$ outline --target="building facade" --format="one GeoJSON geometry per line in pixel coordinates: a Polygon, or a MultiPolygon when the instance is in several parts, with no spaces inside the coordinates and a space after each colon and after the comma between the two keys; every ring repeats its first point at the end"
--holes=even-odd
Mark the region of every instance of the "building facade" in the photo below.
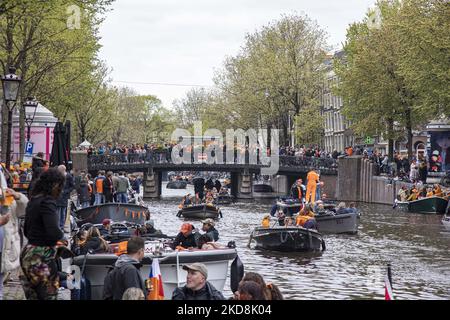
{"type": "Polygon", "coordinates": [[[333,69],[333,58],[341,58],[343,55],[343,51],[339,51],[332,55],[328,55],[325,63],[327,76],[322,90],[321,101],[321,106],[322,114],[324,117],[324,131],[323,146],[326,151],[329,152],[336,150],[340,152],[344,151],[345,147],[355,145],[355,138],[350,127],[351,122],[347,121],[341,111],[343,106],[343,101],[342,97],[334,95],[332,91],[332,88],[337,85],[339,80],[333,69]]]}

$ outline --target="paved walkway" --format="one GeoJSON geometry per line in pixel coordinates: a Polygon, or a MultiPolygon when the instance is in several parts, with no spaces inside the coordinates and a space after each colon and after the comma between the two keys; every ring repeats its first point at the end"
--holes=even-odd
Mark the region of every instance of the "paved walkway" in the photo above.
{"type": "MultiPolygon", "coordinates": [[[[9,281],[4,285],[3,294],[3,300],[26,300],[25,295],[23,290],[19,278],[18,280],[18,275],[12,275],[9,281]]],[[[58,300],[70,300],[70,290],[66,289],[61,289],[58,293],[58,300]]]]}

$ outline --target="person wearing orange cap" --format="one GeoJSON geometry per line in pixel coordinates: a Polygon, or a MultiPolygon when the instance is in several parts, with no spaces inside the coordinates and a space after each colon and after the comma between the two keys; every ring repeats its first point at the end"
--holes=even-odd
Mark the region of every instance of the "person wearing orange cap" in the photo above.
{"type": "Polygon", "coordinates": [[[306,200],[307,203],[312,202],[310,203],[314,204],[316,199],[316,194],[317,184],[319,181],[319,175],[313,170],[309,172],[308,171],[307,178],[306,200]]]}
{"type": "Polygon", "coordinates": [[[170,246],[174,250],[179,246],[186,249],[189,248],[197,247],[197,243],[196,238],[194,232],[193,234],[194,229],[193,225],[189,223],[183,223],[180,229],[180,231],[170,246]]]}

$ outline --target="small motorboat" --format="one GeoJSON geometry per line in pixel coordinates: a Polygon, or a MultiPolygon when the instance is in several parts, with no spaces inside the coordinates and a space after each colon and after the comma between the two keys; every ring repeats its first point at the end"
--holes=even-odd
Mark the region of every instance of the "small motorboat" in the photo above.
{"type": "Polygon", "coordinates": [[[443,214],[444,214],[448,204],[448,200],[440,197],[433,196],[409,202],[408,207],[408,212],[419,213],[443,214]]]}
{"type": "Polygon", "coordinates": [[[326,213],[320,214],[316,214],[314,217],[317,223],[317,228],[320,233],[324,233],[343,234],[341,233],[356,234],[358,231],[358,213],[356,212],[339,214],[335,214],[330,211],[326,211],[326,213]]]}
{"type": "Polygon", "coordinates": [[[105,218],[114,221],[126,221],[142,225],[149,219],[150,215],[148,207],[130,203],[106,203],[104,204],[96,205],[84,208],[82,208],[72,212],[78,226],[88,223],[97,224],[101,224],[105,218]]]}
{"type": "Polygon", "coordinates": [[[176,180],[168,182],[166,188],[169,189],[186,189],[187,186],[187,182],[183,180],[176,180]]]}
{"type": "Polygon", "coordinates": [[[311,229],[306,229],[301,227],[293,226],[283,227],[285,226],[275,226],[270,228],[260,227],[256,227],[253,231],[250,237],[250,241],[255,241],[256,245],[256,248],[265,250],[289,252],[295,251],[297,252],[320,251],[325,250],[325,243],[321,235],[318,231],[311,229]]]}
{"type": "Polygon", "coordinates": [[[448,200],[440,197],[432,196],[433,197],[428,197],[412,201],[404,202],[397,202],[397,206],[405,206],[407,203],[408,212],[412,213],[433,214],[444,214],[446,210],[448,204],[448,200]]]}
{"type": "Polygon", "coordinates": [[[220,208],[212,204],[196,204],[192,205],[185,206],[179,210],[177,216],[182,216],[186,219],[204,219],[209,218],[216,219],[223,216],[222,215],[220,208]]]}
{"type": "MultiPolygon", "coordinates": [[[[218,291],[223,291],[227,279],[229,263],[237,257],[237,252],[235,248],[229,248],[205,250],[201,250],[171,251],[167,252],[162,249],[162,241],[146,241],[144,258],[141,263],[140,273],[143,279],[148,279],[153,259],[158,258],[163,285],[164,299],[171,299],[172,294],[176,287],[184,286],[186,283],[187,271],[183,270],[183,265],[199,262],[205,264],[208,270],[208,280],[218,291]]],[[[90,292],[86,294],[92,300],[101,300],[103,295],[104,280],[110,268],[114,266],[118,256],[113,253],[106,254],[90,254],[74,257],[71,264],[79,267],[84,278],[89,284],[90,292]]]]}

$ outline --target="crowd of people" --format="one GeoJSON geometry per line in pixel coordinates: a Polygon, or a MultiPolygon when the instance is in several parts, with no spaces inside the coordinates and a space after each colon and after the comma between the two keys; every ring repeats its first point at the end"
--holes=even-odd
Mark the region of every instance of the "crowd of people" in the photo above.
{"type": "Polygon", "coordinates": [[[397,195],[397,200],[402,202],[419,200],[422,199],[435,196],[436,197],[440,197],[450,199],[450,191],[444,191],[438,183],[432,186],[427,186],[416,184],[409,188],[405,185],[400,188],[397,195]]]}

